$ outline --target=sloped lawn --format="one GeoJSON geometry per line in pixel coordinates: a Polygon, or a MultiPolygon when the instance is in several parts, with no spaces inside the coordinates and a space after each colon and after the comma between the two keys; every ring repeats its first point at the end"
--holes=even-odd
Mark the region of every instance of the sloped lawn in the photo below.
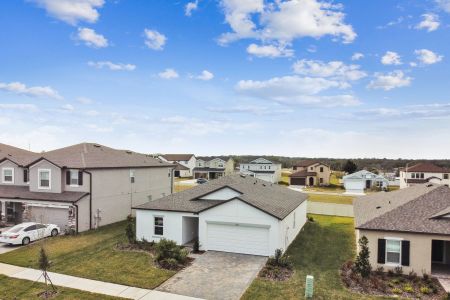
{"type": "Polygon", "coordinates": [[[306,224],[304,229],[290,246],[287,252],[294,266],[295,273],[289,280],[282,282],[276,282],[259,278],[255,279],[241,299],[304,299],[304,291],[306,275],[314,275],[314,299],[384,299],[353,293],[344,288],[339,274],[339,270],[343,263],[354,257],[355,249],[355,239],[353,225],[353,218],[323,216],[315,215],[311,215],[315,220],[315,222],[306,224]]]}
{"type": "Polygon", "coordinates": [[[315,202],[331,203],[342,204],[348,204],[352,205],[353,203],[354,197],[350,196],[337,195],[319,194],[315,194],[312,193],[308,194],[308,201],[315,202]]]}
{"type": "Polygon", "coordinates": [[[125,221],[103,227],[97,230],[84,233],[74,236],[61,236],[44,240],[5,254],[0,255],[0,262],[26,267],[37,268],[37,263],[40,246],[42,242],[52,263],[50,271],[91,279],[151,289],[156,287],[172,276],[175,272],[158,268],[153,265],[153,260],[150,254],[142,252],[122,251],[115,249],[116,244],[125,241],[125,221]]]}

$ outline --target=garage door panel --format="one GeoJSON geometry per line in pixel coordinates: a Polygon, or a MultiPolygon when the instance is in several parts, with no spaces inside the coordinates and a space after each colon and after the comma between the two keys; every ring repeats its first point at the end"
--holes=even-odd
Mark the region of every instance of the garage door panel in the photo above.
{"type": "Polygon", "coordinates": [[[30,206],[30,219],[36,222],[41,223],[46,223],[55,224],[59,226],[63,231],[68,224],[68,208],[64,208],[46,207],[30,206]]]}

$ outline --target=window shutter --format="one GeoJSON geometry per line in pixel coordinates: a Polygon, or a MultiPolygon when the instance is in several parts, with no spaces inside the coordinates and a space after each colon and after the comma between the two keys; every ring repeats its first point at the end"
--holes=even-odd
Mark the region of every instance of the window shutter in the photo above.
{"type": "Polygon", "coordinates": [[[70,170],[66,170],[66,184],[69,185],[70,185],[71,181],[70,183],[70,170]]]}
{"type": "Polygon", "coordinates": [[[410,264],[410,241],[403,240],[401,244],[402,245],[401,254],[401,262],[402,266],[409,266],[410,264]]]}
{"type": "Polygon", "coordinates": [[[385,260],[386,244],[386,240],[384,239],[378,239],[378,251],[377,262],[380,264],[385,264],[385,260]]]}
{"type": "Polygon", "coordinates": [[[79,171],[78,176],[78,185],[81,186],[83,185],[83,172],[81,171],[79,171]]]}
{"type": "Polygon", "coordinates": [[[28,169],[24,169],[23,172],[23,179],[24,183],[27,183],[28,181],[28,169]]]}

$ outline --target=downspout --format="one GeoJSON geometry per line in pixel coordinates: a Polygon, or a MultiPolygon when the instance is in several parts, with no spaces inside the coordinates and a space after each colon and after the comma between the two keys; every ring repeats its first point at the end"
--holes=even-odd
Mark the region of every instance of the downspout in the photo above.
{"type": "Polygon", "coordinates": [[[89,209],[89,228],[91,231],[92,227],[92,173],[89,172],[85,170],[83,170],[83,172],[89,174],[89,209]]]}

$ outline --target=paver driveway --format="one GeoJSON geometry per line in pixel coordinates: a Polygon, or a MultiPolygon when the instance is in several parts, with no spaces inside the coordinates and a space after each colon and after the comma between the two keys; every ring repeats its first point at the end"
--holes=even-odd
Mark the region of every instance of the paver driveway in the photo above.
{"type": "Polygon", "coordinates": [[[224,300],[230,299],[234,300],[239,299],[256,276],[268,258],[266,257],[222,252],[208,251],[195,259],[192,265],[181,271],[157,288],[158,290],[183,295],[211,300],[219,299],[224,300]]]}

